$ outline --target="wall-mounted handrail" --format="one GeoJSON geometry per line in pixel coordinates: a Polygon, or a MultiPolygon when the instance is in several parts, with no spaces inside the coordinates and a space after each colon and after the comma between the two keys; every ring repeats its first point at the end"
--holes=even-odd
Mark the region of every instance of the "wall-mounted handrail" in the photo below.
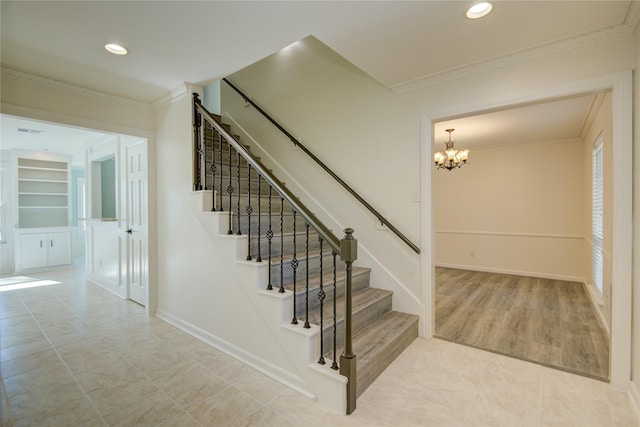
{"type": "Polygon", "coordinates": [[[245,101],[253,107],[264,117],[286,136],[291,140],[293,144],[304,152],[332,177],[355,198],[373,214],[381,224],[383,224],[397,236],[415,252],[420,255],[420,248],[412,242],[390,222],[345,182],[296,138],[237,87],[226,78],[221,79],[238,93],[245,101]]]}

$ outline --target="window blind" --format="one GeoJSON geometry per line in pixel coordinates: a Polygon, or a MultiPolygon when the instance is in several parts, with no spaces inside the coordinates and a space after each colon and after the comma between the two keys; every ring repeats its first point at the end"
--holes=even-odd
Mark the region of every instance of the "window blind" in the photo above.
{"type": "Polygon", "coordinates": [[[595,142],[593,147],[592,170],[592,269],[593,281],[600,293],[603,293],[603,257],[602,253],[604,232],[603,227],[603,159],[602,136],[600,135],[595,142]]]}

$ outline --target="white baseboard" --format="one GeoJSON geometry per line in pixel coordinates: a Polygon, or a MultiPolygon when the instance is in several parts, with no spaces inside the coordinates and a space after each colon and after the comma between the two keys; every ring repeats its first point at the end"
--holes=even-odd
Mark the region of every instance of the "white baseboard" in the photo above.
{"type": "Polygon", "coordinates": [[[230,343],[229,342],[178,318],[173,315],[158,309],[154,315],[190,335],[204,342],[230,356],[266,375],[276,381],[296,391],[310,399],[316,400],[318,398],[314,394],[295,385],[305,381],[303,379],[273,364],[230,343]]]}
{"type": "Polygon", "coordinates": [[[436,262],[435,265],[441,267],[466,270],[502,274],[516,275],[519,276],[540,278],[573,282],[585,282],[582,277],[562,275],[537,272],[524,271],[487,267],[445,263],[436,262]]]}
{"type": "Polygon", "coordinates": [[[608,338],[610,339],[610,328],[607,322],[602,310],[603,306],[601,297],[593,284],[587,284],[586,281],[583,281],[583,286],[593,308],[599,323],[601,327],[606,333],[608,338]]]}
{"type": "Polygon", "coordinates": [[[631,382],[628,392],[627,392],[633,409],[640,426],[640,392],[637,387],[635,382],[631,382]]]}

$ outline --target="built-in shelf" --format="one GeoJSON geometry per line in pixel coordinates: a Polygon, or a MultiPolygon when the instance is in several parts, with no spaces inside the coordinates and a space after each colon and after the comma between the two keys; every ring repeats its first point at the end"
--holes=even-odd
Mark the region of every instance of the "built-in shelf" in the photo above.
{"type": "Polygon", "coordinates": [[[69,193],[69,162],[17,157],[17,186],[18,228],[54,227],[69,227],[70,200],[69,193]]]}

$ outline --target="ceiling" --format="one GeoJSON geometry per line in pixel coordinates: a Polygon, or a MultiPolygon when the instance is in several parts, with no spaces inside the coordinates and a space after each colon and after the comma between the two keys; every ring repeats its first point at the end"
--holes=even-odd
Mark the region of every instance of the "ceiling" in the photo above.
{"type": "Polygon", "coordinates": [[[573,96],[542,102],[513,107],[504,110],[494,111],[436,123],[434,127],[434,146],[439,151],[443,151],[445,147],[444,142],[449,138],[446,129],[456,129],[452,133],[452,138],[456,143],[456,149],[483,149],[520,144],[541,143],[584,138],[594,117],[602,102],[604,93],[599,92],[573,96]]]}
{"type": "Polygon", "coordinates": [[[630,0],[580,1],[494,1],[494,11],[489,15],[476,21],[465,18],[465,9],[475,1],[113,1],[1,1],[1,5],[1,59],[4,66],[76,85],[146,102],[156,101],[183,82],[206,83],[228,75],[308,35],[314,36],[386,86],[395,88],[407,83],[456,70],[472,64],[627,24],[628,16],[637,16],[630,0]],[[102,48],[106,42],[118,42],[128,47],[131,53],[123,57],[111,55],[102,48]]]}
{"type": "Polygon", "coordinates": [[[84,167],[85,160],[84,156],[85,150],[91,142],[99,141],[106,138],[104,134],[90,130],[58,125],[50,123],[31,120],[1,114],[0,119],[0,136],[2,143],[2,149],[16,148],[17,149],[48,152],[72,156],[72,166],[84,167]]]}
{"type": "MultiPolygon", "coordinates": [[[[613,37],[637,25],[640,14],[640,2],[627,0],[493,1],[494,9],[490,15],[474,21],[464,18],[465,10],[473,1],[62,1],[1,1],[1,66],[150,104],[185,82],[204,84],[230,74],[309,35],[313,35],[391,90],[400,93],[412,85],[440,79],[494,61],[517,57],[516,53],[556,47],[581,37],[591,40],[600,33],[613,37]],[[109,54],[102,47],[107,42],[119,42],[130,49],[130,55],[120,57],[109,54]]],[[[443,129],[456,128],[453,137],[462,149],[511,144],[518,135],[521,142],[537,142],[580,137],[594,103],[594,93],[581,96],[437,123],[435,130],[436,149],[447,136],[443,129]]],[[[72,129],[67,137],[62,128],[44,126],[55,151],[71,147],[80,130],[72,129]]],[[[11,132],[11,141],[16,141],[16,127],[41,128],[45,125],[8,121],[4,115],[2,121],[3,148],[7,148],[7,132],[11,132]]],[[[43,138],[21,134],[20,144],[38,146],[43,138]]],[[[80,138],[91,139],[97,136],[89,132],[80,138]]]]}

